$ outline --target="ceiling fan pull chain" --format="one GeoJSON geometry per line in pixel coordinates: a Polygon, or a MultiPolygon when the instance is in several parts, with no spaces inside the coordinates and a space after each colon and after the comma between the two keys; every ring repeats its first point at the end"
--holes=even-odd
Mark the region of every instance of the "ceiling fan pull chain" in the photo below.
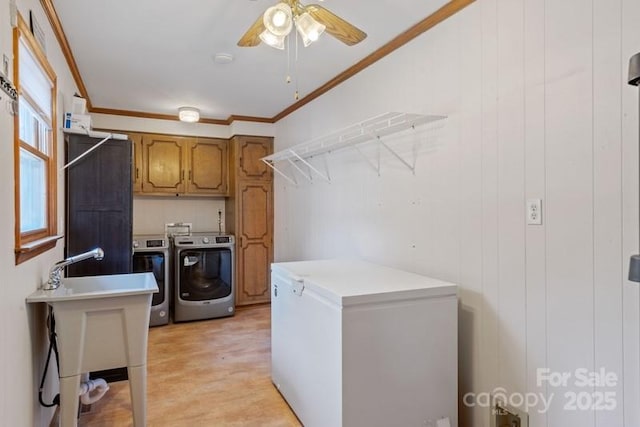
{"type": "Polygon", "coordinates": [[[298,40],[298,36],[299,35],[295,34],[295,61],[294,68],[295,86],[296,86],[295,90],[294,99],[297,100],[299,99],[299,90],[298,92],[299,84],[298,61],[298,54],[299,50],[298,49],[299,45],[298,40]]]}
{"type": "Polygon", "coordinates": [[[286,83],[288,84],[291,83],[291,39],[290,35],[287,35],[287,50],[286,54],[287,60],[286,83]]]}

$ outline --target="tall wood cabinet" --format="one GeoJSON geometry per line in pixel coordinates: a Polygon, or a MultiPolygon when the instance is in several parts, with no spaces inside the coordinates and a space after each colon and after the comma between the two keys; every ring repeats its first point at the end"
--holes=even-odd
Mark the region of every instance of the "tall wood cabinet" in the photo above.
{"type": "Polygon", "coordinates": [[[231,139],[230,152],[230,190],[226,205],[226,230],[236,235],[236,305],[244,305],[270,301],[270,266],[273,259],[273,175],[271,169],[259,159],[272,153],[273,149],[273,137],[235,136],[231,139]]]}
{"type": "MultiPolygon", "coordinates": [[[[76,255],[100,246],[105,252],[104,260],[99,261],[91,259],[67,267],[67,276],[131,273],[132,266],[132,142],[127,140],[109,140],[97,149],[73,165],[66,169],[66,256],[76,255]]],[[[77,158],[100,142],[100,138],[69,134],[65,136],[66,146],[67,162],[77,158]]]]}

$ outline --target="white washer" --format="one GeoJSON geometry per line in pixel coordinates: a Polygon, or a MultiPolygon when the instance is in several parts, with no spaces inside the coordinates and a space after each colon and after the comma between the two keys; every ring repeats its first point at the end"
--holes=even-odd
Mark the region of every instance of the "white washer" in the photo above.
{"type": "Polygon", "coordinates": [[[133,272],[153,272],[160,291],[153,294],[150,316],[150,326],[157,326],[169,324],[169,313],[171,294],[170,256],[169,241],[165,235],[139,235],[133,237],[133,272]]]}
{"type": "Polygon", "coordinates": [[[175,273],[174,310],[174,318],[176,322],[232,316],[235,310],[234,247],[234,235],[211,233],[194,233],[189,236],[174,236],[174,269],[175,273]]]}

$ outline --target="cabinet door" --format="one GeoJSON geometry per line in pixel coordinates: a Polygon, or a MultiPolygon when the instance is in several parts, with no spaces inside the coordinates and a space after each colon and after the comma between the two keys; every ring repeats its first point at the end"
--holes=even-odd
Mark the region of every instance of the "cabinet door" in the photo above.
{"type": "MultiPolygon", "coordinates": [[[[123,273],[130,273],[132,266],[132,149],[127,140],[115,143],[106,143],[79,162],[66,170],[67,199],[66,220],[66,256],[74,256],[100,246],[105,252],[104,260],[99,261],[91,259],[68,266],[67,273],[68,277],[76,276],[123,273]]],[[[101,139],[78,135],[66,135],[68,160],[74,159],[95,146],[101,139]]]]}
{"type": "Polygon", "coordinates": [[[268,137],[259,137],[242,136],[237,137],[238,169],[238,180],[272,180],[272,171],[265,163],[261,161],[261,158],[271,154],[273,150],[273,139],[268,137]]]}
{"type": "Polygon", "coordinates": [[[133,193],[142,193],[142,172],[143,168],[142,151],[142,134],[129,133],[129,137],[133,144],[134,159],[133,166],[132,174],[133,182],[133,193]]]}
{"type": "Polygon", "coordinates": [[[238,305],[265,302],[270,301],[270,267],[273,257],[273,241],[272,237],[273,229],[273,192],[271,182],[252,182],[240,182],[237,193],[239,222],[238,227],[236,260],[237,264],[237,286],[236,301],[238,305]]]}
{"type": "Polygon", "coordinates": [[[191,194],[202,194],[225,195],[228,189],[227,169],[228,159],[228,145],[227,141],[220,139],[211,139],[199,138],[188,145],[188,158],[189,168],[187,186],[187,192],[191,194]]]}
{"type": "Polygon", "coordinates": [[[181,193],[185,191],[185,167],[186,161],[184,143],[187,139],[168,136],[154,135],[144,135],[142,139],[143,157],[143,174],[142,191],[145,193],[181,193]]]}

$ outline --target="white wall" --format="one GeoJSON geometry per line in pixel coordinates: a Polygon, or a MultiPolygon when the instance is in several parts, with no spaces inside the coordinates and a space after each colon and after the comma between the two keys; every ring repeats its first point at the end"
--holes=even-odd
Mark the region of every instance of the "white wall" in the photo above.
{"type": "MultiPolygon", "coordinates": [[[[2,277],[0,284],[0,340],[2,347],[0,354],[0,412],[3,425],[20,426],[48,426],[53,410],[41,408],[37,400],[37,390],[46,354],[46,345],[44,317],[44,307],[26,307],[25,298],[39,286],[47,275],[49,267],[63,256],[63,245],[60,241],[56,248],[15,267],[14,246],[14,209],[13,120],[7,111],[5,94],[1,91],[0,112],[0,200],[2,204],[0,216],[0,270],[2,277]]],[[[17,0],[18,8],[24,19],[29,21],[29,10],[33,10],[45,33],[47,48],[47,58],[57,74],[59,111],[59,121],[65,106],[69,107],[71,97],[77,89],[45,15],[38,0],[17,0]]],[[[10,59],[12,68],[12,31],[9,15],[9,0],[0,1],[0,55],[5,53],[10,59]]],[[[63,190],[64,176],[61,172],[58,176],[58,232],[64,234],[64,195],[63,190]]],[[[58,131],[58,160],[64,159],[64,142],[62,134],[58,131]]],[[[57,387],[50,377],[47,388],[51,391],[57,387]]],[[[51,394],[47,394],[46,400],[51,401],[51,394]]]]}
{"type": "MultiPolygon", "coordinates": [[[[353,256],[456,282],[460,285],[460,392],[490,392],[501,386],[509,393],[540,393],[555,397],[547,414],[530,408],[530,426],[640,426],[640,305],[638,285],[626,281],[628,257],[638,250],[638,91],[626,84],[628,57],[640,50],[640,3],[634,0],[567,0],[558,2],[526,0],[481,0],[277,124],[276,150],[322,135],[387,110],[448,115],[446,126],[421,137],[415,176],[390,155],[383,155],[381,178],[353,151],[334,152],[328,159],[333,183],[303,181],[297,188],[276,176],[276,261],[353,256]],[[566,387],[537,386],[536,369],[548,367],[552,371],[573,373],[578,367],[593,371],[602,367],[619,377],[612,388],[577,387],[574,375],[566,387]],[[606,411],[564,410],[567,392],[605,392],[615,392],[616,409],[606,411]],[[525,225],[525,201],[529,198],[543,198],[543,226],[525,225]]],[[[489,409],[462,409],[460,426],[489,426],[489,409]]],[[[411,141],[394,141],[405,155],[411,153],[411,141]]]]}
{"type": "Polygon", "coordinates": [[[197,232],[218,231],[218,214],[220,210],[223,223],[223,232],[225,221],[225,198],[177,198],[155,197],[136,197],[134,198],[133,221],[133,234],[164,234],[165,224],[181,222],[192,224],[192,231],[197,232]]]}

